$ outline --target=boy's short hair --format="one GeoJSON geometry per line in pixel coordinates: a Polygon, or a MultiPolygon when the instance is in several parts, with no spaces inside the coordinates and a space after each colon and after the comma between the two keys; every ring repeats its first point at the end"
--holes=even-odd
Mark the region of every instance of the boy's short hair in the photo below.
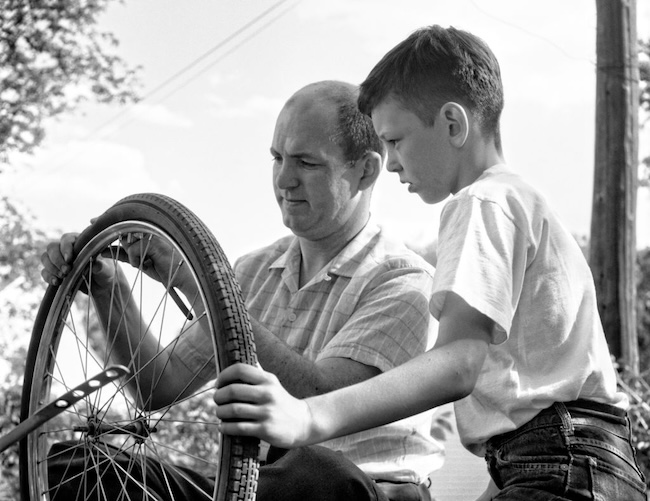
{"type": "Polygon", "coordinates": [[[441,106],[447,102],[457,102],[467,108],[478,122],[482,133],[487,137],[493,137],[497,148],[501,149],[499,122],[503,104],[503,90],[498,61],[486,43],[474,35],[465,31],[434,25],[417,30],[387,53],[373,69],[360,87],[358,106],[363,113],[370,115],[373,109],[389,96],[395,98],[408,110],[412,112],[428,126],[432,126],[441,106]]]}

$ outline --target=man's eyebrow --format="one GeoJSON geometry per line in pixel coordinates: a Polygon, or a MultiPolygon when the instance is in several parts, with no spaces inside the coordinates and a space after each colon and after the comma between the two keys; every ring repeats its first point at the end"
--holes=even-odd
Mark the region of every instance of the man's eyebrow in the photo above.
{"type": "Polygon", "coordinates": [[[272,147],[271,146],[270,151],[271,155],[276,156],[282,156],[286,158],[299,159],[305,159],[313,161],[322,161],[320,155],[314,153],[307,150],[299,150],[290,152],[286,152],[283,156],[272,147]]]}

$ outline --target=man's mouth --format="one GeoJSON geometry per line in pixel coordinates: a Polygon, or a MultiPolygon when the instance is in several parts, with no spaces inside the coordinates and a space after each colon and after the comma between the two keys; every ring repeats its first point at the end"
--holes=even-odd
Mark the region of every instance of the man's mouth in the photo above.
{"type": "Polygon", "coordinates": [[[290,199],[284,198],[283,201],[285,205],[290,207],[293,206],[298,206],[302,204],[306,203],[306,201],[301,199],[290,199]]]}

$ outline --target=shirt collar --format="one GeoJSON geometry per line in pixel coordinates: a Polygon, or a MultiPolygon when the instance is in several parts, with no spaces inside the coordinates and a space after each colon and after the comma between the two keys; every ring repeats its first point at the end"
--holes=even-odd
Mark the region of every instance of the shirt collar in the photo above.
{"type": "MultiPolygon", "coordinates": [[[[365,250],[372,240],[378,237],[381,231],[379,227],[371,218],[361,231],[334,257],[326,267],[327,274],[331,274],[346,277],[352,277],[358,270],[366,254],[365,250]]],[[[300,249],[298,238],[294,237],[291,241],[286,251],[281,255],[270,265],[270,269],[276,268],[283,269],[287,268],[293,271],[297,271],[300,264],[300,249]]]]}

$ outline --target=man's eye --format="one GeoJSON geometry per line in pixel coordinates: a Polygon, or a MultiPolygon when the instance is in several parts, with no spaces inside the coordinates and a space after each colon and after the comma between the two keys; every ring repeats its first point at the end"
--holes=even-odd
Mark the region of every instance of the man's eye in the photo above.
{"type": "Polygon", "coordinates": [[[318,167],[318,164],[305,161],[306,160],[299,160],[299,165],[304,168],[308,169],[312,169],[318,167]]]}
{"type": "Polygon", "coordinates": [[[271,160],[272,160],[273,163],[280,162],[282,161],[282,157],[281,157],[278,155],[273,155],[271,160]]]}

